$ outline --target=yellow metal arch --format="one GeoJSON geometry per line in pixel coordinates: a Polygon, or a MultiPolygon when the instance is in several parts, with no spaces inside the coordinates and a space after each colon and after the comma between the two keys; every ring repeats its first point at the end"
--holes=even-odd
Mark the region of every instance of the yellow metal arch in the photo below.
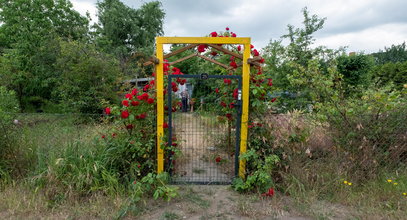
{"type": "MultiPolygon", "coordinates": [[[[163,123],[164,125],[164,79],[163,66],[164,60],[163,45],[166,44],[240,44],[244,46],[242,65],[242,107],[241,126],[240,149],[240,155],[246,152],[247,147],[248,127],[249,99],[250,68],[248,61],[250,57],[251,38],[233,37],[189,37],[156,37],[156,56],[159,61],[156,65],[156,79],[157,87],[156,86],[157,107],[157,173],[160,173],[164,171],[164,153],[161,147],[163,142],[164,132],[163,123]]],[[[245,178],[246,161],[240,159],[239,164],[239,175],[241,178],[245,178]]]]}

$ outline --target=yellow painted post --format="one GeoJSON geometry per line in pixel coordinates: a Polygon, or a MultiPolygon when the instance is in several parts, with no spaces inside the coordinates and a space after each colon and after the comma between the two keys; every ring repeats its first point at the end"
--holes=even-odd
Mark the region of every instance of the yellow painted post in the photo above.
{"type": "Polygon", "coordinates": [[[158,38],[156,38],[156,57],[158,58],[159,62],[156,66],[156,82],[157,88],[156,86],[157,108],[157,173],[159,173],[163,172],[164,168],[164,153],[162,147],[161,149],[164,132],[163,124],[164,122],[164,96],[163,92],[164,88],[164,84],[163,61],[163,44],[162,44],[158,42],[158,38]]]}
{"type": "MultiPolygon", "coordinates": [[[[250,45],[251,47],[250,40],[244,44],[243,62],[242,71],[242,112],[241,127],[240,150],[240,155],[246,152],[247,147],[248,127],[249,100],[250,66],[248,63],[248,59],[250,58],[250,45]]],[[[246,164],[246,160],[239,160],[239,176],[244,179],[245,178],[246,164]]]]}

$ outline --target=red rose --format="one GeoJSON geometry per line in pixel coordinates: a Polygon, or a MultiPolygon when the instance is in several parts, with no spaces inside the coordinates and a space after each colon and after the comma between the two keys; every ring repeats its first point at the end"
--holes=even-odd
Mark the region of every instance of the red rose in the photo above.
{"type": "Polygon", "coordinates": [[[230,109],[234,108],[234,103],[233,102],[229,104],[229,108],[232,108],[230,109]]]}
{"type": "Polygon", "coordinates": [[[149,82],[150,85],[154,85],[155,84],[155,80],[153,80],[149,82]]]}
{"type": "Polygon", "coordinates": [[[105,137],[105,135],[102,135],[101,138],[104,139],[105,137]]]}
{"type": "Polygon", "coordinates": [[[268,79],[268,86],[272,86],[273,85],[272,80],[273,79],[268,79]]]}
{"type": "Polygon", "coordinates": [[[217,54],[217,52],[216,51],[212,51],[211,54],[212,56],[216,56],[217,54]]]}
{"type": "Polygon", "coordinates": [[[126,98],[130,100],[134,97],[133,96],[132,94],[126,94],[125,97],[126,98]]]}
{"type": "Polygon", "coordinates": [[[164,121],[163,128],[168,128],[169,127],[167,123],[165,122],[164,121]]]}
{"type": "Polygon", "coordinates": [[[133,106],[138,106],[139,104],[139,102],[137,101],[132,101],[131,104],[133,106]]]}
{"type": "Polygon", "coordinates": [[[143,89],[144,92],[147,92],[150,87],[150,85],[148,84],[146,84],[143,89]]]}
{"type": "Polygon", "coordinates": [[[198,50],[199,53],[205,52],[205,51],[207,47],[207,46],[202,44],[200,45],[199,45],[197,50],[198,50]]]}
{"type": "Polygon", "coordinates": [[[129,105],[129,101],[127,100],[123,100],[122,103],[122,105],[128,107],[129,105]]]}
{"type": "Polygon", "coordinates": [[[221,106],[226,107],[226,103],[223,102],[223,100],[220,104],[221,106]]]}
{"type": "Polygon", "coordinates": [[[111,109],[108,107],[105,108],[105,113],[108,115],[112,114],[111,113],[111,109]]]}
{"type": "Polygon", "coordinates": [[[217,93],[219,93],[219,88],[216,88],[215,91],[217,93]]]}
{"type": "Polygon", "coordinates": [[[276,97],[272,99],[271,102],[275,102],[277,98],[276,97]]]}
{"type": "Polygon", "coordinates": [[[268,192],[262,194],[262,196],[270,196],[270,197],[274,196],[275,192],[274,193],[274,188],[270,188],[268,191],[268,192]]]}
{"type": "Polygon", "coordinates": [[[114,138],[117,136],[116,133],[113,133],[112,136],[114,138]]]}
{"type": "Polygon", "coordinates": [[[231,61],[230,64],[231,67],[236,68],[237,68],[237,65],[235,61],[231,61]]]}
{"type": "Polygon", "coordinates": [[[217,37],[217,32],[213,32],[209,34],[212,36],[213,37],[217,37]]]}
{"type": "Polygon", "coordinates": [[[215,158],[216,163],[220,163],[222,159],[221,158],[220,156],[219,156],[215,158]]]}
{"type": "Polygon", "coordinates": [[[178,90],[178,88],[177,87],[173,87],[172,90],[173,92],[177,92],[178,90]]]}
{"type": "Polygon", "coordinates": [[[231,35],[231,37],[237,37],[237,35],[236,34],[232,32],[231,35]]]}
{"type": "Polygon", "coordinates": [[[233,94],[233,98],[236,99],[238,98],[238,88],[236,88],[235,90],[234,88],[233,94]]]}
{"type": "Polygon", "coordinates": [[[145,119],[147,114],[145,113],[143,113],[139,115],[140,119],[145,119]]]}
{"type": "Polygon", "coordinates": [[[229,31],[229,27],[226,27],[226,31],[229,31]]]}
{"type": "Polygon", "coordinates": [[[252,52],[253,56],[259,56],[259,53],[255,48],[252,52]]]}
{"type": "Polygon", "coordinates": [[[252,45],[250,45],[250,48],[253,49],[255,47],[252,45]]]}
{"type": "Polygon", "coordinates": [[[231,83],[231,79],[224,79],[224,83],[228,85],[232,84],[231,83]]]}
{"type": "Polygon", "coordinates": [[[152,98],[148,98],[147,101],[148,104],[150,104],[154,103],[154,99],[152,98]]]}
{"type": "Polygon", "coordinates": [[[129,130],[133,129],[133,125],[132,124],[128,124],[126,127],[126,129],[130,129],[129,130]]]}
{"type": "Polygon", "coordinates": [[[232,120],[232,114],[231,113],[227,113],[225,116],[229,119],[227,120],[232,120]]]}
{"type": "Polygon", "coordinates": [[[129,117],[129,112],[126,110],[121,112],[121,116],[124,120],[125,119],[129,117]]]}
{"type": "Polygon", "coordinates": [[[238,45],[237,48],[238,51],[241,51],[241,45],[238,45]]]}
{"type": "Polygon", "coordinates": [[[178,146],[177,145],[177,143],[172,143],[171,145],[174,147],[178,146]]]}
{"type": "Polygon", "coordinates": [[[138,89],[136,88],[134,88],[131,93],[133,96],[137,95],[138,91],[138,89]]]}

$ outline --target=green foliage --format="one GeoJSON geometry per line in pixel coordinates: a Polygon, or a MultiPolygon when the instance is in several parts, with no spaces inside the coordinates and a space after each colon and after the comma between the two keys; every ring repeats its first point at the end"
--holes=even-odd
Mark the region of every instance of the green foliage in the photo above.
{"type": "Polygon", "coordinates": [[[22,1],[12,1],[0,0],[0,20],[2,23],[0,36],[4,37],[3,49],[5,61],[1,63],[0,69],[4,69],[8,71],[0,73],[8,79],[7,86],[16,92],[20,103],[23,110],[29,109],[38,110],[51,98],[51,93],[57,79],[56,71],[53,66],[55,62],[58,49],[55,45],[55,39],[60,38],[64,39],[83,40],[87,39],[88,27],[88,19],[82,16],[74,10],[72,5],[68,0],[22,1]]]}
{"type": "Polygon", "coordinates": [[[375,66],[372,71],[372,76],[375,83],[375,85],[382,87],[390,84],[390,85],[394,86],[395,89],[400,90],[407,84],[407,61],[403,62],[391,63],[387,63],[382,65],[375,66]]]}
{"type": "Polygon", "coordinates": [[[53,98],[58,102],[60,107],[59,112],[101,113],[102,108],[102,101],[117,103],[117,97],[113,91],[117,88],[121,78],[121,74],[117,60],[109,55],[100,52],[92,45],[74,41],[68,42],[60,41],[60,54],[57,59],[55,64],[56,70],[61,73],[56,83],[56,87],[53,92],[53,98]]]}
{"type": "Polygon", "coordinates": [[[280,91],[281,99],[284,100],[280,102],[280,111],[285,111],[295,109],[307,109],[313,100],[309,93],[312,89],[306,84],[300,87],[296,86],[291,83],[289,78],[298,73],[295,72],[302,71],[307,68],[311,60],[318,60],[320,71],[325,73],[330,66],[332,62],[344,49],[334,50],[321,46],[316,47],[313,45],[315,40],[313,34],[322,28],[326,18],[320,18],[316,15],[310,16],[307,8],[302,9],[304,19],[303,23],[304,27],[300,28],[296,28],[292,25],[288,25],[288,34],[282,36],[281,39],[272,41],[264,49],[264,56],[267,66],[264,72],[268,72],[274,80],[276,89],[280,91]],[[289,39],[289,44],[286,46],[282,45],[283,40],[289,39]]]}
{"type": "Polygon", "coordinates": [[[385,47],[384,51],[380,50],[380,51],[371,55],[375,57],[375,59],[377,65],[382,65],[390,62],[392,63],[403,62],[407,61],[407,51],[406,44],[404,41],[402,44],[398,45],[393,45],[389,48],[385,47]]]}
{"type": "Polygon", "coordinates": [[[9,180],[10,175],[16,174],[20,171],[19,169],[20,167],[18,163],[19,159],[13,158],[17,155],[19,155],[19,149],[15,145],[16,137],[15,126],[12,121],[15,119],[15,115],[19,110],[19,106],[14,91],[9,91],[4,87],[0,85],[0,179],[4,181],[9,180]]]}
{"type": "Polygon", "coordinates": [[[348,56],[343,55],[337,58],[337,65],[338,71],[342,76],[343,81],[346,91],[346,95],[351,95],[356,92],[360,92],[361,90],[366,89],[366,87],[370,85],[370,72],[374,65],[374,61],[372,57],[367,55],[361,54],[356,54],[348,56]]]}
{"type": "Polygon", "coordinates": [[[138,51],[139,49],[149,47],[152,49],[155,37],[163,34],[163,25],[164,13],[161,7],[161,3],[157,1],[146,3],[139,9],[134,9],[127,6],[119,0],[105,0],[97,3],[98,11],[98,17],[99,21],[96,26],[96,42],[108,52],[116,54],[121,59],[129,56],[131,52],[138,51]]]}

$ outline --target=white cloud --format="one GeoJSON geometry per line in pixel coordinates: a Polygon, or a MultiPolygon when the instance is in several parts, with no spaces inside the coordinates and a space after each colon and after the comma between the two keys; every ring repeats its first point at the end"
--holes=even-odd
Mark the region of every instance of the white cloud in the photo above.
{"type": "Polygon", "coordinates": [[[380,49],[384,49],[384,46],[388,46],[400,44],[407,40],[407,24],[393,23],[395,24],[389,24],[381,25],[359,31],[340,34],[319,38],[316,43],[318,45],[324,45],[330,48],[336,48],[339,46],[347,46],[349,47],[348,51],[363,51],[366,53],[376,52],[380,49]]]}
{"type": "Polygon", "coordinates": [[[81,15],[86,16],[86,14],[88,11],[93,22],[97,22],[97,18],[96,14],[97,12],[96,3],[84,1],[85,0],[71,0],[74,9],[80,13],[81,15]]]}
{"type": "MultiPolygon", "coordinates": [[[[327,17],[324,28],[315,34],[318,44],[324,44],[332,49],[348,45],[350,50],[372,52],[376,51],[392,44],[399,44],[407,39],[407,14],[405,10],[407,6],[407,0],[335,0],[329,1],[321,0],[200,0],[161,0],[166,14],[164,25],[165,36],[204,36],[213,31],[223,31],[226,26],[230,27],[231,31],[235,32],[240,36],[251,37],[254,45],[258,48],[265,47],[271,38],[276,39],[287,32],[287,23],[301,28],[303,19],[301,9],[307,5],[311,15],[316,14],[321,18],[327,17]]],[[[96,9],[95,5],[97,0],[73,0],[74,7],[83,15],[88,10],[92,15],[95,20],[96,9]]],[[[140,7],[144,3],[152,0],[121,0],[125,3],[134,8],[140,7]]]]}

